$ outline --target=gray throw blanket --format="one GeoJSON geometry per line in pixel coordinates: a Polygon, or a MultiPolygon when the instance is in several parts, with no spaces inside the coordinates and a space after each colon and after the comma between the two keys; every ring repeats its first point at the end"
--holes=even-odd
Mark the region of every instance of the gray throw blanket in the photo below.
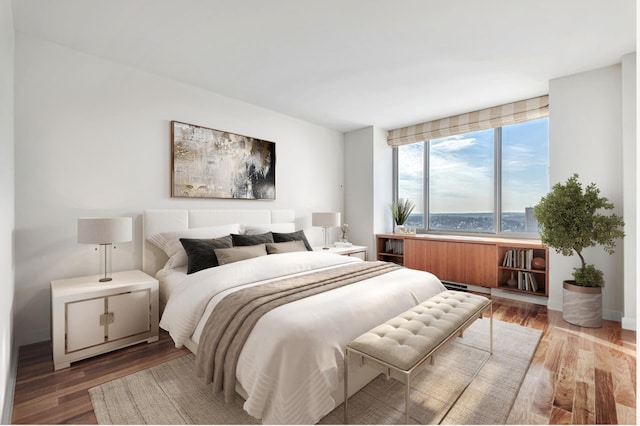
{"type": "Polygon", "coordinates": [[[196,368],[198,376],[203,377],[206,383],[213,383],[214,392],[224,391],[225,401],[232,402],[235,392],[237,361],[245,342],[257,321],[270,310],[287,303],[390,272],[401,267],[392,263],[382,262],[360,262],[294,277],[286,278],[237,291],[223,298],[216,306],[208,319],[201,336],[196,356],[196,368]]]}

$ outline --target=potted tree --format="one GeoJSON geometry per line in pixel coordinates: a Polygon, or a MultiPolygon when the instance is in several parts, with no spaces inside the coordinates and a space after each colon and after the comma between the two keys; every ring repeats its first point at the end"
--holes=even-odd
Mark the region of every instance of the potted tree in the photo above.
{"type": "Polygon", "coordinates": [[[413,202],[407,199],[401,198],[391,204],[391,209],[392,217],[394,221],[394,233],[408,233],[404,226],[403,226],[406,221],[413,210],[415,206],[413,202]]]}
{"type": "Polygon", "coordinates": [[[607,198],[598,196],[600,191],[593,182],[583,190],[578,174],[573,174],[564,184],[556,183],[552,189],[534,208],[534,215],[540,226],[541,242],[565,256],[570,256],[575,252],[580,260],[580,266],[573,269],[573,280],[564,280],[563,285],[563,319],[573,324],[586,327],[600,327],[602,323],[602,294],[601,289],[604,285],[603,272],[585,261],[583,250],[588,247],[601,245],[607,253],[614,254],[615,239],[624,237],[622,217],[614,213],[606,214],[602,211],[614,210],[614,206],[607,198]]]}

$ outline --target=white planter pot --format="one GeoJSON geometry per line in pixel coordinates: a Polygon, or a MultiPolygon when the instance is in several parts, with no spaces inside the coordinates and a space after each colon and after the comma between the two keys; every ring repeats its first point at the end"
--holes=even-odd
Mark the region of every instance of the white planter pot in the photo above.
{"type": "Polygon", "coordinates": [[[568,281],[563,281],[563,318],[566,322],[583,327],[597,328],[602,326],[602,291],[601,287],[585,287],[575,285],[568,281]]]}

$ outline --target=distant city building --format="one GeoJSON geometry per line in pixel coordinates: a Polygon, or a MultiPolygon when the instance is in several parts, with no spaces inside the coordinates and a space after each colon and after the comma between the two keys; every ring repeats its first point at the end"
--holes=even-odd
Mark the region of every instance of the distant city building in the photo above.
{"type": "MultiPolygon", "coordinates": [[[[429,223],[428,227],[432,230],[453,231],[490,232],[494,232],[493,213],[450,213],[448,214],[429,214],[428,219],[429,223]]],[[[527,232],[538,233],[538,223],[533,214],[533,207],[525,208],[525,212],[503,212],[501,220],[501,232],[514,232],[518,233],[527,232]]],[[[405,223],[405,226],[411,226],[421,229],[425,229],[426,225],[423,213],[412,213],[405,223]]]]}
{"type": "Polygon", "coordinates": [[[526,217],[525,226],[525,232],[538,232],[538,222],[535,218],[534,213],[534,208],[532,207],[529,207],[525,208],[525,219],[526,217]]]}

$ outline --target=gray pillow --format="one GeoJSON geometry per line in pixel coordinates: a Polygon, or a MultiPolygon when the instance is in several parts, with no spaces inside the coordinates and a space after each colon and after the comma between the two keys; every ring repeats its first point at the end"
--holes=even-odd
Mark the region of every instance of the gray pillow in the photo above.
{"type": "Polygon", "coordinates": [[[271,243],[275,242],[271,232],[267,232],[262,234],[249,235],[237,234],[231,234],[233,246],[249,246],[261,244],[266,243],[271,243]]]}
{"type": "Polygon", "coordinates": [[[275,254],[291,252],[302,251],[307,251],[303,241],[299,240],[294,241],[275,243],[266,243],[266,249],[269,254],[275,254]]]}
{"type": "Polygon", "coordinates": [[[198,239],[180,238],[180,242],[184,248],[187,255],[187,275],[205,269],[218,266],[219,263],[215,253],[215,249],[220,248],[228,248],[232,247],[232,237],[229,235],[224,237],[212,239],[198,239]]]}
{"type": "Polygon", "coordinates": [[[265,244],[257,244],[259,245],[245,246],[239,246],[228,248],[223,248],[214,250],[220,265],[222,265],[239,261],[267,255],[266,246],[265,244]]]}
{"type": "Polygon", "coordinates": [[[287,233],[282,233],[272,232],[273,242],[280,243],[278,242],[299,241],[303,241],[305,246],[308,251],[312,251],[313,250],[309,243],[303,230],[287,233]]]}

